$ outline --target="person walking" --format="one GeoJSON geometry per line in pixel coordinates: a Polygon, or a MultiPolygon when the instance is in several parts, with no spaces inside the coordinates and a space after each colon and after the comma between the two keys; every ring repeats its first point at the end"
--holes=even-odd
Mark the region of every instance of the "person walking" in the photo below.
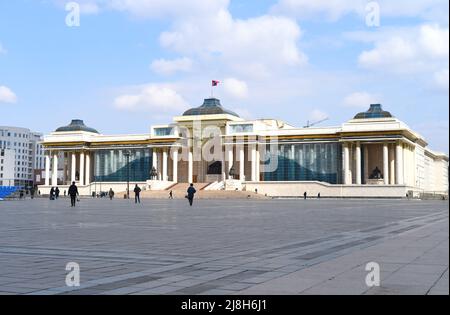
{"type": "Polygon", "coordinates": [[[53,186],[50,191],[50,200],[54,200],[55,190],[53,186]]]}
{"type": "Polygon", "coordinates": [[[30,193],[31,199],[34,199],[35,192],[35,188],[33,186],[30,190],[30,193]]]}
{"type": "Polygon", "coordinates": [[[169,199],[173,199],[173,192],[174,191],[170,190],[169,195],[169,199]]]}
{"type": "Polygon", "coordinates": [[[140,203],[140,194],[141,190],[137,184],[136,184],[134,189],[135,197],[135,203],[140,203]]]}
{"type": "Polygon", "coordinates": [[[305,190],[304,195],[304,200],[308,199],[307,198],[307,193],[305,190]]]}
{"type": "Polygon", "coordinates": [[[111,187],[109,191],[109,196],[110,200],[112,200],[114,196],[114,192],[111,187]]]}
{"type": "Polygon", "coordinates": [[[59,197],[60,191],[58,187],[56,187],[55,192],[55,198],[58,199],[59,197]]]}
{"type": "Polygon", "coordinates": [[[77,196],[79,195],[77,187],[75,184],[75,180],[69,188],[68,193],[70,197],[71,201],[71,207],[75,207],[76,203],[77,196]]]}
{"type": "Polygon", "coordinates": [[[189,202],[190,206],[192,206],[194,197],[195,192],[196,194],[196,189],[195,189],[193,184],[191,183],[188,189],[187,190],[187,198],[189,202]]]}

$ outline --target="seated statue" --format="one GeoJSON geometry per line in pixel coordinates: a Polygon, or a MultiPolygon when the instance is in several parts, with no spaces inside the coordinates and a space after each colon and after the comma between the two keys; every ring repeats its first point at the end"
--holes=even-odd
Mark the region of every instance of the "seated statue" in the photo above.
{"type": "Polygon", "coordinates": [[[369,175],[369,179],[382,179],[383,177],[381,173],[381,172],[377,166],[372,172],[370,176],[369,175]]]}

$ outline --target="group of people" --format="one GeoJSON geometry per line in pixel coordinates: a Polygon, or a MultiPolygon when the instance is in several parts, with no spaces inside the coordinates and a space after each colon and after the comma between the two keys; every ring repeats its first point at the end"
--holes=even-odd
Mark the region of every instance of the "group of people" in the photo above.
{"type": "Polygon", "coordinates": [[[50,200],[55,200],[59,198],[60,191],[58,187],[52,187],[50,191],[50,197],[49,195],[50,200]]]}
{"type": "MultiPolygon", "coordinates": [[[[79,192],[75,182],[72,183],[68,190],[68,194],[71,200],[71,207],[75,207],[78,200],[79,192]]],[[[190,184],[189,188],[187,189],[187,193],[185,198],[187,198],[190,206],[194,205],[193,204],[194,197],[196,190],[193,184],[190,184]]],[[[57,186],[56,188],[52,187],[50,191],[50,199],[53,200],[58,199],[60,192],[59,188],[57,186]]],[[[140,198],[141,188],[136,184],[134,188],[135,199],[135,203],[140,203],[140,198]]],[[[108,195],[111,200],[114,198],[114,191],[110,188],[108,195]]],[[[169,193],[169,198],[173,200],[173,194],[172,189],[169,193]]]]}
{"type": "MultiPolygon", "coordinates": [[[[187,195],[185,196],[188,200],[190,206],[192,206],[195,193],[196,193],[196,190],[193,185],[192,182],[187,190],[187,195]]],[[[135,203],[140,203],[140,196],[141,188],[136,184],[134,189],[135,199],[135,203]]],[[[173,192],[174,191],[170,190],[169,195],[169,199],[173,199],[173,192]]],[[[109,190],[112,191],[112,190],[113,189],[109,190]]]]}

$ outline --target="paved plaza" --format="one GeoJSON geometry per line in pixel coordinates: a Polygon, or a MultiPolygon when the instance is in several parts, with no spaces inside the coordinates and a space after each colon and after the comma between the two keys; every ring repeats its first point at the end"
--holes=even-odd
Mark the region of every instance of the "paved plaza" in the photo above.
{"type": "Polygon", "coordinates": [[[137,205],[128,200],[82,199],[76,208],[71,208],[69,200],[62,198],[56,201],[44,199],[0,202],[0,294],[421,294],[449,294],[449,213],[447,201],[392,200],[251,200],[196,200],[192,208],[183,200],[145,200],[137,205]],[[77,287],[66,287],[66,265],[69,261],[79,263],[81,285],[77,287]],[[373,287],[366,286],[367,262],[378,262],[381,273],[381,285],[373,287]]]}

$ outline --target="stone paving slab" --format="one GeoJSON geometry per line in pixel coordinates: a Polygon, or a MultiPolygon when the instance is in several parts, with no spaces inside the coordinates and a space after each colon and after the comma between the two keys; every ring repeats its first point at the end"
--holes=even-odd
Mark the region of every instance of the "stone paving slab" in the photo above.
{"type": "Polygon", "coordinates": [[[191,209],[184,200],[143,200],[142,204],[136,205],[127,200],[83,199],[76,208],[70,208],[68,199],[54,201],[43,199],[0,202],[0,294],[266,294],[448,294],[448,201],[382,200],[198,200],[191,209]],[[379,262],[381,269],[381,287],[368,288],[365,284],[365,264],[369,261],[379,262]],[[65,267],[68,262],[78,262],[81,269],[81,287],[66,287],[65,282],[66,272],[65,267]]]}

